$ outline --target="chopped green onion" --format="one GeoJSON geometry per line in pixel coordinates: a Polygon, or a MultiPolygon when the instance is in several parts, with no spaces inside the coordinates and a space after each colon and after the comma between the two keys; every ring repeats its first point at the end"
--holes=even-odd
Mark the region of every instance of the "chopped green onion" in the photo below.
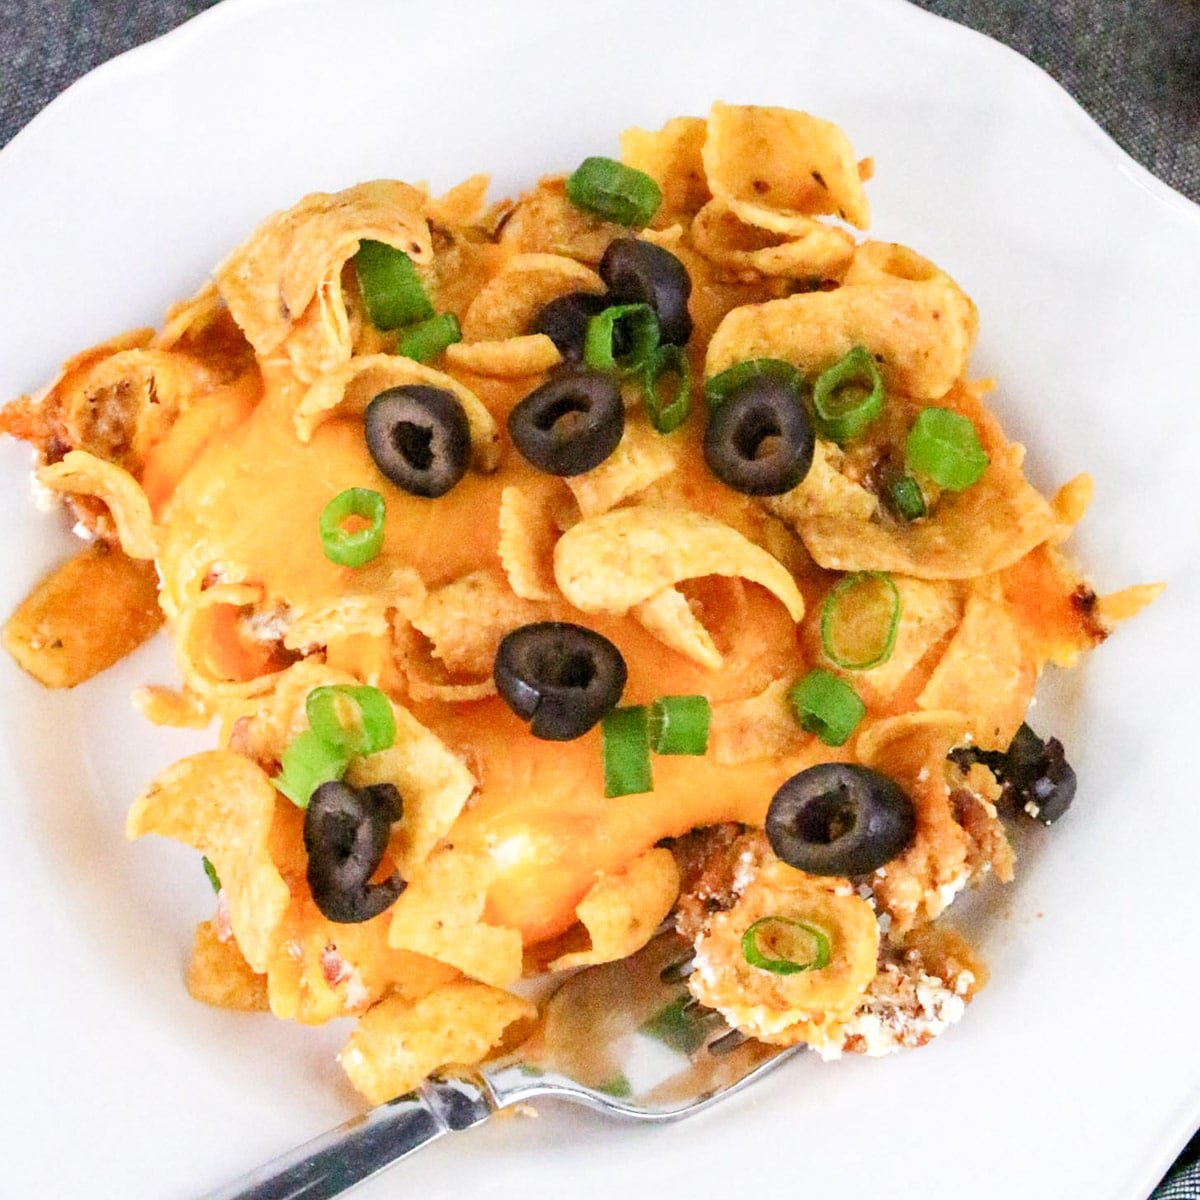
{"type": "Polygon", "coordinates": [[[883,383],[874,357],[862,347],[855,347],[836,363],[821,373],[813,386],[813,403],[818,432],[823,436],[841,445],[855,437],[880,416],[883,410],[883,383]]]}
{"type": "Polygon", "coordinates": [[[958,491],[969,487],[979,479],[989,462],[974,425],[967,417],[946,408],[927,407],[919,413],[908,435],[906,446],[906,458],[910,468],[927,476],[943,488],[958,491]]]}
{"type": "Polygon", "coordinates": [[[312,690],[306,698],[306,711],[311,729],[332,748],[348,755],[369,755],[389,748],[395,743],[396,729],[394,712],[387,696],[377,688],[369,686],[325,685],[312,690]],[[339,699],[354,705],[356,725],[347,726],[340,718],[338,710],[339,699]]]}
{"type": "Polygon", "coordinates": [[[866,571],[847,575],[833,588],[824,601],[821,619],[821,638],[825,655],[836,665],[848,670],[870,670],[886,662],[894,651],[901,615],[901,600],[893,578],[885,572],[866,571]]]}
{"type": "Polygon", "coordinates": [[[280,773],[271,780],[274,786],[300,808],[306,808],[314,791],[324,783],[340,779],[348,766],[349,756],[343,751],[330,745],[310,729],[299,733],[283,752],[280,773]]]}
{"type": "Polygon", "coordinates": [[[644,367],[643,386],[646,409],[653,427],[661,434],[671,433],[685,421],[691,410],[691,373],[690,360],[682,348],[675,344],[659,346],[647,359],[644,367]],[[665,402],[659,392],[659,383],[662,377],[674,375],[677,380],[673,395],[665,402]]]}
{"type": "Polygon", "coordinates": [[[584,360],[587,366],[597,370],[631,374],[642,369],[655,353],[659,338],[659,324],[654,310],[647,304],[614,305],[589,319],[584,344],[584,360]]]}
{"type": "Polygon", "coordinates": [[[596,1085],[594,1090],[618,1099],[629,1099],[634,1095],[631,1083],[623,1073],[619,1073],[600,1084],[596,1085]]]}
{"type": "Polygon", "coordinates": [[[743,934],[741,946],[745,960],[753,967],[776,974],[788,975],[825,968],[831,960],[831,948],[829,938],[820,928],[807,922],[770,914],[756,921],[743,934]]]}
{"type": "Polygon", "coordinates": [[[662,193],[654,179],[645,173],[606,157],[588,157],[566,180],[566,193],[572,203],[607,220],[627,226],[639,228],[648,224],[662,203],[662,193]]]}
{"type": "Polygon", "coordinates": [[[847,741],[865,714],[867,708],[852,686],[824,668],[815,668],[795,684],[787,693],[797,721],[806,731],[813,733],[827,746],[841,746],[847,741]]]}
{"type": "Polygon", "coordinates": [[[381,330],[390,330],[434,317],[434,310],[412,260],[404,252],[384,243],[363,239],[353,260],[364,305],[372,325],[381,330]]]}
{"type": "Polygon", "coordinates": [[[452,313],[443,313],[411,326],[401,332],[396,347],[396,354],[424,364],[438,357],[450,345],[462,340],[461,330],[457,317],[452,313]]]}
{"type": "Polygon", "coordinates": [[[689,995],[684,994],[671,1002],[639,1027],[639,1032],[658,1041],[681,1054],[690,1055],[702,1046],[710,1033],[712,1013],[696,1004],[689,995]]]}
{"type": "Polygon", "coordinates": [[[763,378],[784,383],[799,397],[803,392],[804,378],[801,372],[789,362],[772,358],[757,358],[742,361],[706,380],[705,392],[709,407],[715,407],[752,379],[763,378]]]}
{"type": "Polygon", "coordinates": [[[602,740],[606,797],[613,798],[629,794],[649,792],[653,789],[649,736],[649,715],[646,706],[615,708],[604,717],[602,724],[602,740]]]}
{"type": "Polygon", "coordinates": [[[707,750],[711,717],[711,706],[707,698],[701,695],[667,696],[655,701],[650,709],[650,744],[655,753],[663,755],[704,755],[707,750]]]}
{"type": "Polygon", "coordinates": [[[218,873],[214,865],[207,856],[202,856],[202,866],[206,876],[214,892],[219,894],[222,886],[218,873]]]}
{"type": "Polygon", "coordinates": [[[890,481],[887,488],[888,498],[894,511],[902,520],[911,521],[919,519],[927,515],[927,507],[924,496],[919,484],[912,476],[903,474],[895,477],[890,481]]]}
{"type": "Polygon", "coordinates": [[[361,567],[375,558],[383,547],[385,518],[385,503],[382,495],[374,490],[362,488],[350,488],[338,494],[323,509],[319,519],[319,533],[325,557],[336,564],[354,568],[361,567]],[[343,524],[355,516],[370,523],[364,527],[353,531],[345,531],[343,524]]]}

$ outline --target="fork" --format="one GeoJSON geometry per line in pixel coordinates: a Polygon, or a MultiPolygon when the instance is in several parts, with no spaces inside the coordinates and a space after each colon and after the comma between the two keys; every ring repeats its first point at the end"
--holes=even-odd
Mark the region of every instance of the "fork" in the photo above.
{"type": "Polygon", "coordinates": [[[685,984],[691,964],[691,945],[673,931],[664,931],[627,960],[585,969],[568,979],[550,996],[536,1030],[515,1052],[472,1069],[434,1074],[418,1089],[352,1119],[207,1196],[203,1200],[332,1200],[443,1135],[475,1127],[500,1109],[549,1097],[574,1102],[619,1118],[660,1123],[687,1117],[734,1093],[785,1060],[799,1047],[784,1048],[762,1044],[727,1028],[720,1015],[692,1000],[685,984]]]}

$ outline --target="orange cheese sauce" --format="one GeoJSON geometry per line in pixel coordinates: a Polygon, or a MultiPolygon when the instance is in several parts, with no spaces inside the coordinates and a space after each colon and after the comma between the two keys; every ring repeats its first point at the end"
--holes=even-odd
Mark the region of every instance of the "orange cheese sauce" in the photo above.
{"type": "MultiPolygon", "coordinates": [[[[337,418],[319,427],[308,445],[298,439],[291,419],[300,393],[294,380],[268,372],[265,393],[257,406],[237,407],[254,392],[249,383],[212,403],[209,438],[202,438],[200,415],[177,425],[170,444],[161,447],[153,471],[164,480],[172,463],[187,463],[172,494],[156,493],[166,530],[162,556],[164,587],[178,605],[196,597],[213,568],[232,580],[261,584],[265,608],[315,609],[345,594],[384,590],[396,568],[414,568],[430,590],[481,567],[498,566],[498,514],[501,490],[511,484],[548,483],[504,441],[499,469],[488,477],[471,471],[449,494],[433,502],[401,493],[380,474],[366,449],[361,418],[337,418]],[[317,533],[319,512],[340,491],[357,485],[382,492],[388,509],[383,552],[359,571],[326,560],[317,533]]],[[[411,703],[414,713],[472,765],[480,779],[479,793],[451,833],[451,841],[488,848],[502,869],[489,895],[488,920],[519,929],[528,943],[555,935],[574,923],[574,908],[600,873],[616,870],[655,842],[702,824],[727,820],[760,822],[779,784],[824,750],[745,764],[719,765],[709,758],[655,757],[653,793],[610,799],[604,793],[600,731],[566,744],[539,741],[499,698],[469,704],[411,703]]],[[[713,585],[705,594],[705,619],[727,651],[725,668],[711,671],[663,645],[631,618],[578,613],[562,600],[553,614],[595,628],[619,646],[630,671],[623,703],[642,703],[670,694],[705,694],[714,702],[754,696],[776,678],[802,675],[805,665],[797,628],[780,602],[754,584],[713,585]],[[740,589],[738,605],[719,611],[734,589],[740,589]]],[[[676,435],[683,449],[681,468],[654,493],[657,500],[710,513],[762,543],[769,520],[752,502],[722,486],[706,469],[699,448],[700,421],[693,421],[676,435]]],[[[250,647],[239,662],[228,623],[237,613],[217,608],[210,622],[215,644],[209,658],[238,679],[269,669],[262,650],[250,647]]],[[[539,381],[491,381],[463,375],[502,426],[509,409],[539,381]]],[[[798,580],[813,600],[824,587],[819,571],[798,580]]]]}

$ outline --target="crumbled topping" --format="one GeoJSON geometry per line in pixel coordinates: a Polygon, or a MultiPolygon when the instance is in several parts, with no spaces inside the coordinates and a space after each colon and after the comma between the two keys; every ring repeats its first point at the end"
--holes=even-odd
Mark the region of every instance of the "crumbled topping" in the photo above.
{"type": "Polygon", "coordinates": [[[878,1057],[906,1048],[925,1045],[962,1017],[967,1003],[965,997],[974,982],[974,974],[963,970],[950,983],[923,970],[920,955],[910,951],[900,961],[884,962],[853,1016],[830,1031],[829,1041],[814,1043],[814,1049],[826,1060],[837,1059],[844,1051],[878,1057]]]}

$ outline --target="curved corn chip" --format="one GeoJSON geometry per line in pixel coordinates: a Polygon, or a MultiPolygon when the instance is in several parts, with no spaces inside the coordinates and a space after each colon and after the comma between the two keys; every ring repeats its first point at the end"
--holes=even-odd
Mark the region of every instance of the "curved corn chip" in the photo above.
{"type": "Polygon", "coordinates": [[[453,187],[439,197],[430,197],[426,202],[425,211],[430,221],[442,227],[478,225],[483,219],[487,207],[486,198],[491,180],[487,173],[479,173],[469,177],[453,187]]]}
{"type": "Polygon", "coordinates": [[[824,568],[844,571],[879,570],[926,579],[969,579],[1008,567],[1051,536],[1057,528],[1056,514],[1022,474],[1024,450],[1019,444],[1011,444],[991,453],[991,462],[978,482],[963,491],[941,495],[930,518],[902,526],[887,526],[844,513],[815,513],[795,518],[795,526],[811,556],[824,568]]]}
{"type": "Polygon", "coordinates": [[[289,334],[280,347],[298,378],[305,381],[315,381],[349,360],[353,351],[355,335],[342,286],[343,263],[333,267],[327,277],[321,281],[312,300],[295,321],[289,334]]]}
{"type": "Polygon", "coordinates": [[[214,279],[230,312],[257,353],[265,356],[277,350],[305,315],[324,282],[338,289],[337,305],[345,312],[339,285],[331,283],[364,239],[382,242],[405,252],[415,263],[424,264],[432,258],[430,234],[423,217],[424,197],[419,191],[403,183],[381,180],[360,184],[335,194],[315,193],[303,198],[296,206],[270,217],[215,270],[214,279]]]}
{"type": "Polygon", "coordinates": [[[803,112],[776,107],[727,105],[717,101],[710,110],[702,158],[710,191],[719,199],[748,201],[786,213],[835,215],[863,230],[870,222],[869,208],[853,149],[840,127],[803,112]]]}
{"type": "Polygon", "coordinates": [[[793,217],[776,221],[756,206],[743,206],[743,211],[766,223],[756,224],[735,212],[726,201],[712,200],[696,214],[691,227],[693,246],[706,258],[723,268],[789,278],[839,279],[850,264],[854,251],[854,240],[846,231],[807,217],[793,217]],[[771,228],[772,224],[784,225],[787,232],[771,228]]]}
{"type": "Polygon", "coordinates": [[[233,938],[221,939],[214,921],[204,921],[197,926],[186,978],[186,989],[194,999],[214,1007],[244,1011],[266,1011],[268,1006],[266,977],[251,968],[233,938]]]}
{"type": "Polygon", "coordinates": [[[798,531],[806,520],[819,516],[837,516],[863,522],[871,520],[879,511],[879,500],[860,484],[846,477],[840,470],[846,458],[843,451],[834,443],[816,439],[813,460],[807,475],[794,489],[779,496],[765,497],[762,502],[765,508],[798,531]]]}
{"type": "Polygon", "coordinates": [[[528,334],[539,312],[550,301],[572,292],[604,293],[604,284],[596,273],[573,259],[559,254],[533,253],[515,255],[507,260],[494,277],[483,286],[469,306],[462,321],[464,342],[491,341],[522,337],[528,334]]]}
{"type": "Polygon", "coordinates": [[[459,703],[476,701],[496,694],[495,682],[490,673],[486,678],[470,681],[452,679],[444,663],[434,658],[429,640],[406,621],[397,621],[393,628],[393,641],[395,661],[410,698],[417,702],[432,700],[450,703],[459,703]]]}
{"type": "Polygon", "coordinates": [[[204,590],[173,618],[176,660],[187,688],[207,704],[259,695],[272,689],[283,671],[269,642],[252,646],[239,625],[247,610],[259,607],[263,599],[262,587],[252,584],[218,583],[204,590]]]}
{"type": "Polygon", "coordinates": [[[554,971],[620,960],[642,948],[669,914],[679,893],[680,875],[674,857],[669,850],[654,847],[634,859],[620,872],[600,877],[577,906],[576,913],[590,940],[590,949],[563,954],[548,965],[554,971]]]}
{"type": "Polygon", "coordinates": [[[502,489],[499,513],[499,556],[511,589],[517,596],[531,600],[553,600],[558,596],[553,569],[553,550],[560,533],[554,521],[552,499],[545,491],[536,496],[530,488],[509,486],[502,489]]]}
{"type": "Polygon", "coordinates": [[[95,497],[106,505],[112,518],[122,550],[132,559],[150,560],[155,558],[158,548],[158,534],[148,501],[141,487],[127,470],[84,451],[72,450],[60,462],[37,469],[37,477],[40,483],[54,492],[95,497]]]}
{"type": "Polygon", "coordinates": [[[19,666],[47,687],[72,687],[98,674],[137,648],[161,626],[164,617],[157,601],[158,578],[152,564],[132,559],[105,542],[96,542],[86,547],[44,579],[27,595],[3,627],[3,644],[19,666]]]}
{"type": "Polygon", "coordinates": [[[984,749],[1005,750],[1023,721],[1033,695],[1037,677],[1037,666],[1025,645],[1019,624],[1006,604],[975,591],[967,600],[962,620],[916,703],[925,710],[954,710],[970,715],[975,742],[984,749]]]}
{"type": "Polygon", "coordinates": [[[271,858],[268,847],[277,794],[264,772],[247,758],[223,749],[191,755],[162,771],[131,807],[126,823],[126,836],[131,839],[155,833],[190,845],[211,860],[221,880],[237,945],[255,972],[265,971],[277,928],[289,904],[289,890],[271,858]]]}
{"type": "Polygon", "coordinates": [[[365,1014],[338,1058],[354,1087],[373,1105],[382,1104],[417,1087],[434,1070],[449,1065],[471,1065],[483,1059],[514,1022],[534,1019],[537,1011],[529,1001],[483,984],[465,980],[450,982],[412,1003],[399,996],[387,997],[365,1014]]]}
{"type": "Polygon", "coordinates": [[[511,590],[504,575],[496,570],[478,570],[470,573],[429,593],[424,603],[411,619],[411,624],[430,641],[433,654],[453,673],[473,677],[490,677],[497,649],[502,638],[514,628],[546,618],[546,610],[534,601],[522,599],[511,590]]]}
{"type": "Polygon", "coordinates": [[[688,510],[642,506],[620,509],[583,520],[561,536],[554,553],[555,576],[561,593],[581,611],[622,614],[673,584],[707,575],[736,576],[763,586],[783,603],[795,622],[804,615],[804,601],[790,574],[776,559],[735,530],[712,517],[688,510]]]}
{"type": "Polygon", "coordinates": [[[182,411],[222,382],[220,376],[189,355],[167,350],[134,348],[116,352],[72,373],[62,384],[54,400],[60,405],[65,438],[70,445],[137,472],[149,450],[160,440],[182,411]]]}
{"type": "Polygon", "coordinates": [[[689,988],[699,1002],[722,1013],[730,1024],[767,1043],[787,1045],[819,1036],[827,1022],[850,1014],[876,974],[880,935],[873,908],[844,880],[809,876],[775,860],[756,872],[731,910],[715,914],[696,940],[696,966],[688,980],[689,988]],[[787,975],[764,971],[749,964],[742,951],[742,936],[755,921],[774,915],[813,923],[828,935],[831,958],[822,969],[787,975]]]}
{"type": "Polygon", "coordinates": [[[566,478],[565,482],[573,494],[584,517],[594,516],[607,511],[667,476],[678,466],[680,450],[676,440],[657,434],[643,415],[631,413],[627,419],[625,431],[616,449],[600,465],[582,474],[566,478]]]}
{"type": "Polygon", "coordinates": [[[488,855],[474,853],[457,848],[440,850],[427,859],[392,908],[389,942],[394,947],[411,950],[448,964],[481,981],[502,987],[520,978],[522,971],[522,936],[517,930],[491,925],[483,920],[488,890],[496,868],[488,855]]]}
{"type": "Polygon", "coordinates": [[[736,764],[757,759],[782,757],[792,753],[809,737],[797,723],[788,698],[791,680],[781,679],[771,683],[761,692],[745,699],[713,704],[710,729],[710,753],[719,764],[736,764]]]}
{"type": "Polygon", "coordinates": [[[562,360],[561,354],[548,336],[539,333],[502,339],[454,343],[445,350],[446,363],[451,367],[480,375],[501,378],[520,378],[545,372],[558,365],[562,360]]]}
{"type": "Polygon", "coordinates": [[[630,612],[641,625],[666,645],[685,655],[702,666],[715,670],[720,668],[724,660],[711,635],[691,608],[686,597],[674,587],[670,586],[634,606],[630,612]]]}
{"type": "Polygon", "coordinates": [[[132,695],[133,705],[146,720],[155,725],[174,728],[205,729],[212,721],[214,713],[205,701],[185,687],[178,690],[152,685],[136,688],[132,695]]]}
{"type": "Polygon", "coordinates": [[[656,226],[667,225],[673,218],[692,215],[711,198],[702,160],[702,150],[707,134],[707,123],[704,118],[677,117],[669,120],[657,132],[636,128],[627,129],[620,136],[621,158],[624,163],[651,176],[659,186],[664,199],[653,220],[656,226]]]}
{"type": "Polygon", "coordinates": [[[706,357],[706,373],[711,376],[744,359],[767,356],[786,359],[807,372],[823,368],[860,345],[877,356],[885,386],[918,399],[940,400],[963,374],[979,323],[974,304],[948,275],[906,249],[883,243],[866,243],[858,248],[843,285],[829,292],[807,292],[732,310],[722,321],[710,341],[706,357]]]}
{"type": "Polygon", "coordinates": [[[450,750],[441,739],[401,706],[392,704],[396,727],[396,740],[389,749],[352,760],[346,778],[358,788],[386,782],[395,785],[403,798],[403,811],[389,844],[389,852],[402,876],[408,878],[427,859],[434,848],[450,830],[477,786],[477,781],[461,758],[450,750]]]}
{"type": "Polygon", "coordinates": [[[326,375],[308,389],[297,407],[294,418],[297,435],[302,442],[308,442],[316,428],[333,416],[362,416],[373,397],[388,388],[407,385],[424,385],[450,392],[462,405],[470,425],[474,466],[481,471],[492,471],[498,462],[499,436],[495,420],[474,393],[449,375],[400,356],[379,353],[356,358],[326,375]]]}
{"type": "Polygon", "coordinates": [[[193,296],[170,306],[167,310],[162,327],[151,344],[158,349],[169,350],[187,337],[203,333],[213,324],[224,310],[224,305],[215,282],[211,279],[206,281],[193,296]]]}
{"type": "Polygon", "coordinates": [[[535,188],[521,196],[499,232],[499,242],[507,250],[517,253],[540,253],[568,257],[593,266],[598,263],[612,238],[629,235],[626,227],[602,220],[571,203],[565,194],[565,179],[561,176],[550,176],[542,179],[535,188]]]}

